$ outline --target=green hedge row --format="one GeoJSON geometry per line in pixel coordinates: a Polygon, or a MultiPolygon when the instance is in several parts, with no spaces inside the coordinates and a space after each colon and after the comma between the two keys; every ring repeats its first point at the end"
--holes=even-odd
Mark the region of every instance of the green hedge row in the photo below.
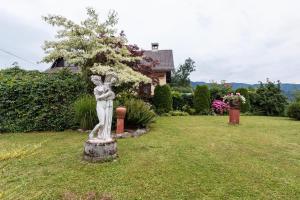
{"type": "Polygon", "coordinates": [[[86,92],[86,85],[79,75],[72,74],[66,70],[53,74],[48,74],[35,71],[26,71],[16,67],[0,71],[0,132],[22,132],[48,130],[62,130],[75,127],[76,123],[74,119],[73,102],[82,94],[86,92]]]}

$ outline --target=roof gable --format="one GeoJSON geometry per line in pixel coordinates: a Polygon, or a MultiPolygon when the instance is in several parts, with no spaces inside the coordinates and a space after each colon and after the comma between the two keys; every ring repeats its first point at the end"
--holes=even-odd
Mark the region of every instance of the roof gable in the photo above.
{"type": "Polygon", "coordinates": [[[153,70],[156,71],[169,71],[174,70],[174,64],[173,55],[173,51],[171,50],[147,50],[144,52],[144,56],[152,58],[154,60],[159,62],[159,64],[154,67],[153,70]]]}

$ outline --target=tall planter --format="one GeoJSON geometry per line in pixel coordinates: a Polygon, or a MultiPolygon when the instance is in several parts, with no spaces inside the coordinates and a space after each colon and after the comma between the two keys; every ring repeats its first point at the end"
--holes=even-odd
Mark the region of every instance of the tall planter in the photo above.
{"type": "Polygon", "coordinates": [[[117,122],[116,133],[119,134],[124,133],[124,121],[126,113],[126,108],[121,106],[119,107],[117,107],[116,110],[117,122]]]}
{"type": "Polygon", "coordinates": [[[235,101],[231,101],[230,103],[229,114],[229,124],[236,125],[238,125],[240,122],[240,102],[235,101]]]}

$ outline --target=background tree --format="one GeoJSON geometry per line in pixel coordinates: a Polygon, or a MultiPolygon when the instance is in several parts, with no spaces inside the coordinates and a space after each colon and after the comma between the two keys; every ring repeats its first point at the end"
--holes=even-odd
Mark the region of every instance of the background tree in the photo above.
{"type": "Polygon", "coordinates": [[[255,93],[248,93],[252,95],[250,95],[250,102],[252,110],[253,113],[258,114],[270,116],[276,116],[283,115],[285,108],[287,104],[287,99],[282,92],[281,89],[279,80],[276,84],[268,80],[267,79],[267,83],[263,83],[261,82],[255,93]]]}
{"type": "Polygon", "coordinates": [[[297,90],[293,92],[293,100],[296,102],[300,102],[300,90],[297,90]]]}
{"type": "Polygon", "coordinates": [[[223,97],[228,94],[232,92],[233,92],[232,87],[231,85],[224,80],[222,80],[220,84],[214,81],[210,81],[209,88],[210,95],[211,99],[211,101],[216,100],[222,100],[223,97]]]}
{"type": "Polygon", "coordinates": [[[210,95],[209,90],[207,85],[198,85],[195,90],[194,93],[194,107],[196,111],[196,113],[201,114],[208,114],[210,111],[210,95]]]}
{"type": "Polygon", "coordinates": [[[180,65],[178,69],[172,74],[172,86],[188,87],[192,87],[190,85],[190,81],[189,77],[192,72],[195,71],[195,63],[191,58],[187,58],[189,59],[186,59],[184,64],[180,65]]]}
{"type": "Polygon", "coordinates": [[[54,26],[61,27],[61,28],[56,35],[57,40],[53,41],[45,41],[44,48],[46,55],[43,59],[43,62],[52,62],[59,58],[63,58],[70,64],[80,66],[83,77],[89,82],[89,77],[92,73],[104,76],[108,73],[114,73],[118,78],[120,84],[125,84],[137,86],[141,82],[147,83],[151,82],[151,79],[136,71],[129,65],[132,63],[137,63],[143,58],[137,55],[133,55],[127,43],[127,39],[123,33],[118,34],[115,27],[118,23],[117,14],[114,12],[110,12],[107,18],[104,22],[100,22],[98,15],[95,10],[91,8],[87,8],[87,19],[78,24],[64,17],[56,15],[49,15],[43,18],[45,21],[54,26]]]}

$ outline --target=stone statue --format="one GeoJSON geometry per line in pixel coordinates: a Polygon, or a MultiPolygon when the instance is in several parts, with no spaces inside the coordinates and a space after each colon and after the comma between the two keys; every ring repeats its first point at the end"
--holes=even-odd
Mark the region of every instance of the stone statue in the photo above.
{"type": "Polygon", "coordinates": [[[97,103],[96,109],[99,122],[94,128],[89,135],[89,139],[97,139],[105,142],[110,141],[112,140],[111,133],[111,129],[113,110],[113,100],[115,97],[115,95],[111,88],[112,84],[114,84],[117,80],[116,76],[113,74],[107,74],[105,78],[104,85],[101,78],[102,77],[95,75],[91,76],[91,80],[96,86],[94,89],[94,93],[97,103]],[[95,137],[96,132],[97,136],[95,137]]]}
{"type": "Polygon", "coordinates": [[[118,80],[114,74],[106,74],[104,83],[103,84],[101,77],[96,75],[91,76],[91,80],[96,86],[94,89],[94,94],[97,102],[96,109],[99,122],[94,128],[89,135],[89,139],[85,142],[84,147],[84,151],[83,158],[88,161],[93,162],[98,162],[111,161],[117,158],[117,141],[112,138],[111,133],[111,129],[113,110],[113,100],[115,97],[115,95],[111,88],[111,86],[118,80]]]}

